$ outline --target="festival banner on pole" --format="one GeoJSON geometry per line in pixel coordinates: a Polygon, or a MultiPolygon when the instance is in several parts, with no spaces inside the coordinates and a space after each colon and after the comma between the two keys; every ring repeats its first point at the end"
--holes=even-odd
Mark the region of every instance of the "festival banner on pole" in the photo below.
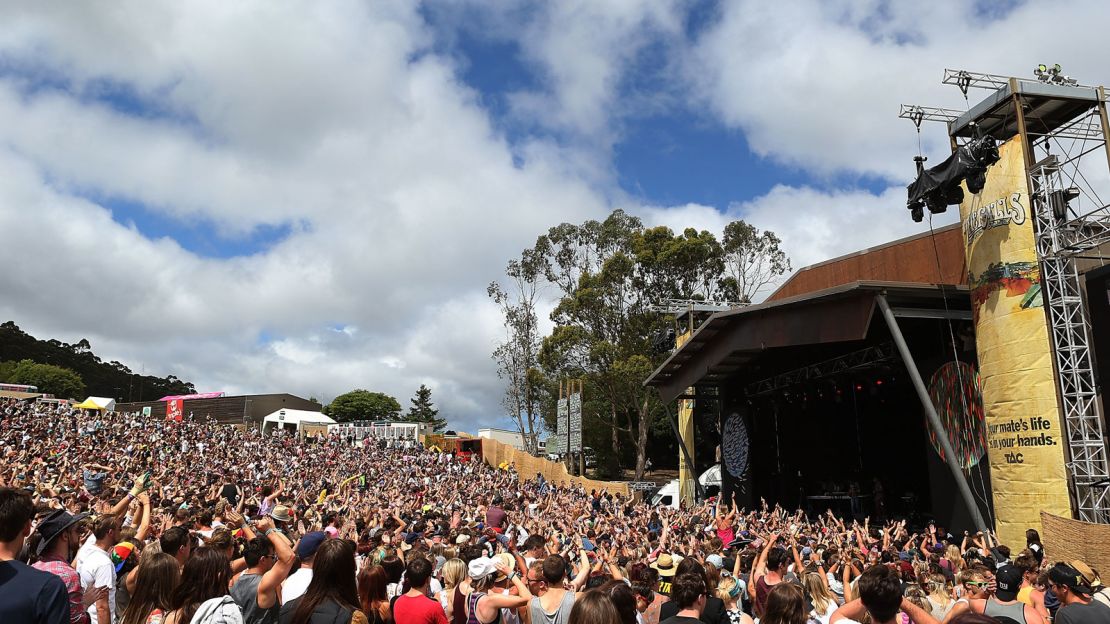
{"type": "Polygon", "coordinates": [[[1024,544],[1026,528],[1040,528],[1040,511],[1070,518],[1071,512],[1060,417],[1049,333],[1045,314],[1022,140],[1017,135],[1000,146],[1000,161],[988,169],[985,188],[976,196],[966,192],[961,211],[978,352],[996,528],[1001,542],[1015,547],[1024,544]]]}
{"type": "Polygon", "coordinates": [[[166,412],[168,421],[172,421],[181,422],[183,419],[183,399],[174,399],[166,402],[166,412]]]}
{"type": "MultiPolygon", "coordinates": [[[[696,503],[696,490],[695,483],[698,476],[689,466],[689,462],[696,462],[694,455],[695,449],[694,411],[695,403],[694,399],[683,399],[678,402],[678,427],[680,436],[691,456],[688,462],[684,454],[679,449],[679,496],[691,507],[696,503]]],[[[692,327],[676,337],[676,348],[680,348],[694,335],[692,327]]],[[[687,388],[687,394],[693,394],[693,388],[687,388]]]]}

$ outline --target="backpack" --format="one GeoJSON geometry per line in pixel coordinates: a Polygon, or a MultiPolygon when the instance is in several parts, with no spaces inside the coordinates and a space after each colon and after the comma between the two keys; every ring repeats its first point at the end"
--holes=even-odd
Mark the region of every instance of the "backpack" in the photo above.
{"type": "Polygon", "coordinates": [[[203,602],[198,608],[191,619],[190,624],[243,624],[241,610],[229,594],[203,602]]]}

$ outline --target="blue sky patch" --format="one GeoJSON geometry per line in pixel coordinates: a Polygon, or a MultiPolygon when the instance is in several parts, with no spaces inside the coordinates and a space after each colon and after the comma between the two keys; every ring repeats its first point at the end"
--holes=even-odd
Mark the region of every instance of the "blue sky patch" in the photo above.
{"type": "Polygon", "coordinates": [[[113,220],[127,227],[133,227],[146,238],[154,240],[166,237],[173,239],[183,248],[201,257],[219,259],[248,256],[264,252],[289,236],[293,230],[292,224],[286,223],[275,225],[262,224],[256,226],[245,236],[229,236],[220,232],[220,228],[212,220],[200,219],[179,220],[153,212],[140,203],[117,198],[93,200],[111,211],[113,220]]]}

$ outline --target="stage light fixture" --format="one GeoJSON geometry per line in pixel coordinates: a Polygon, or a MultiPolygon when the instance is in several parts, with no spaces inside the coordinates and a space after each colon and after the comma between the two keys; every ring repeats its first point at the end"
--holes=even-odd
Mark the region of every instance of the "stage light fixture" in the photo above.
{"type": "Polygon", "coordinates": [[[1053,212],[1054,217],[1059,221],[1063,221],[1067,220],[1070,202],[1080,196],[1080,190],[1075,186],[1053,191],[1050,195],[1050,202],[1053,212]]]}

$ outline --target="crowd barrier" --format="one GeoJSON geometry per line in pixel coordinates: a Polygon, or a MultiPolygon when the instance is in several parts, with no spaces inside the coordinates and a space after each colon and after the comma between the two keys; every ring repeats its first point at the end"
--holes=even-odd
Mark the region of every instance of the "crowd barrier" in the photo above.
{"type": "Polygon", "coordinates": [[[510,445],[492,439],[482,439],[482,455],[486,463],[496,468],[504,463],[513,464],[520,478],[534,478],[538,474],[542,474],[546,480],[560,485],[570,483],[578,484],[587,490],[605,490],[611,493],[619,493],[627,497],[629,492],[627,483],[595,480],[571,475],[563,463],[551,461],[545,458],[535,457],[510,445]]]}
{"type": "Polygon", "coordinates": [[[1052,562],[1079,559],[1102,574],[1110,573],[1110,525],[1090,523],[1057,516],[1043,511],[1041,517],[1043,531],[1041,535],[1046,554],[1052,562]]]}

